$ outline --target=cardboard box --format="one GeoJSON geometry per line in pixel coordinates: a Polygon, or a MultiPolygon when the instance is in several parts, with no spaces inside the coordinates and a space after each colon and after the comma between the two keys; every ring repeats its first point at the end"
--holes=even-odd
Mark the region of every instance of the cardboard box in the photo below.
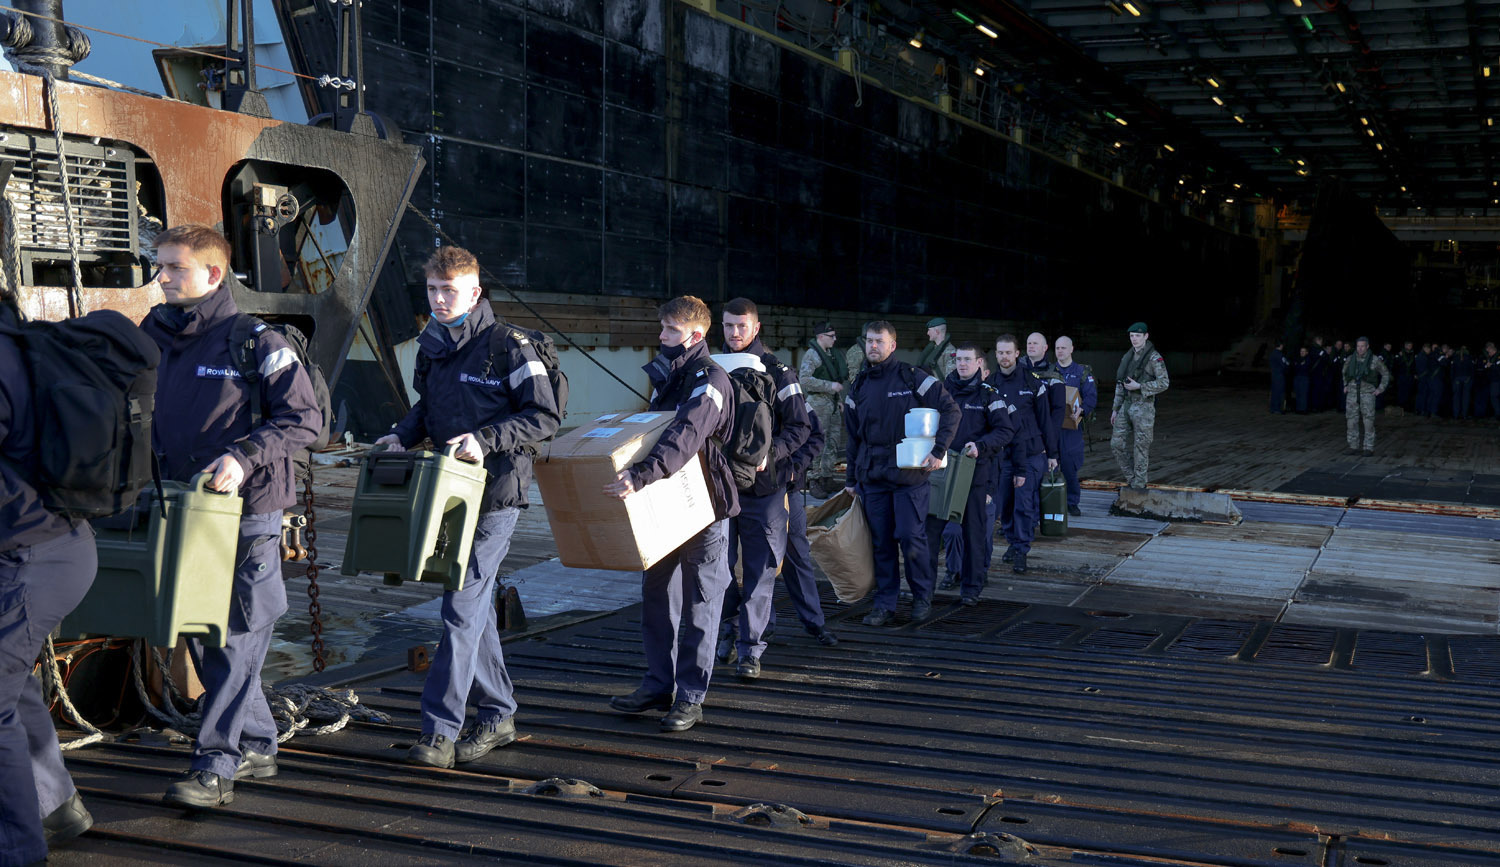
{"type": "Polygon", "coordinates": [[[688,462],[680,471],[620,500],[601,491],[618,473],[647,455],[676,413],[669,411],[635,413],[625,412],[605,414],[544,446],[535,462],[535,473],[562,564],[571,567],[639,572],[660,561],[714,520],[712,500],[707,487],[701,454],[688,462]]]}
{"type": "Polygon", "coordinates": [[[1081,410],[1081,396],[1078,389],[1072,386],[1065,386],[1065,410],[1062,425],[1062,429],[1073,430],[1078,428],[1078,422],[1074,417],[1075,412],[1081,410]]]}

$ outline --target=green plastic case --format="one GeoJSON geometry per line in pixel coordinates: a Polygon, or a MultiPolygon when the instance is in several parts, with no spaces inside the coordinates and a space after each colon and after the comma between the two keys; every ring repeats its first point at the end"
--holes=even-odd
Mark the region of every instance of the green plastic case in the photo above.
{"type": "Polygon", "coordinates": [[[347,575],[369,572],[383,573],[387,584],[397,585],[407,580],[443,583],[448,592],[462,589],[488,474],[482,466],[457,459],[455,444],[441,454],[426,451],[394,452],[373,451],[363,459],[354,497],[350,526],[341,573],[347,575]]]}
{"type": "Polygon", "coordinates": [[[162,482],[164,500],[152,489],[136,508],[122,516],[94,521],[99,564],[95,581],[81,603],[62,623],[62,636],[69,638],[97,635],[139,636],[160,647],[174,646],[179,634],[199,637],[207,646],[222,647],[226,639],[243,500],[237,493],[227,494],[206,489],[208,474],[198,474],[190,483],[162,482]]]}
{"type": "Polygon", "coordinates": [[[931,488],[929,502],[929,515],[945,521],[962,521],[975,470],[977,459],[968,457],[959,452],[950,450],[947,454],[947,466],[929,474],[931,488]]]}
{"type": "Polygon", "coordinates": [[[1043,478],[1040,498],[1042,511],[1041,530],[1042,535],[1057,537],[1066,536],[1068,531],[1068,523],[1066,485],[1064,478],[1059,471],[1051,470],[1043,478]]]}

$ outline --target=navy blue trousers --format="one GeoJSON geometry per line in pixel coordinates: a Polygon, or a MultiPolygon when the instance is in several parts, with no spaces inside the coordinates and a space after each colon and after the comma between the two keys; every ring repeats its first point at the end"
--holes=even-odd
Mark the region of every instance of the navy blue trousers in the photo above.
{"type": "Polygon", "coordinates": [[[859,485],[859,492],[873,539],[876,588],[873,606],[878,609],[895,610],[899,596],[900,581],[898,555],[904,556],[907,584],[915,599],[932,599],[935,582],[933,563],[929,558],[926,522],[930,498],[930,483],[924,482],[914,486],[859,485]]]}
{"type": "Polygon", "coordinates": [[[477,706],[477,721],[481,724],[514,715],[516,708],[511,680],[506,669],[499,635],[494,592],[497,573],[509,547],[520,509],[513,507],[482,514],[477,524],[462,590],[444,593],[441,611],[444,631],[425,681],[421,701],[424,734],[439,734],[456,740],[466,718],[468,701],[472,698],[477,706]]]}
{"type": "Polygon", "coordinates": [[[977,596],[984,585],[986,576],[987,538],[993,525],[986,503],[989,492],[986,477],[990,475],[989,470],[975,470],[980,482],[970,487],[962,522],[948,522],[929,515],[926,523],[931,567],[935,572],[938,548],[946,533],[950,532],[953,524],[957,523],[959,534],[957,548],[959,552],[959,569],[949,571],[960,582],[960,593],[964,596],[977,596]]]}
{"type": "MultiPolygon", "coordinates": [[[[729,520],[728,543],[728,562],[731,568],[741,558],[741,589],[737,595],[737,652],[740,659],[758,659],[767,647],[763,636],[772,620],[772,604],[777,570],[785,554],[788,536],[788,520],[787,497],[783,491],[759,497],[740,494],[740,514],[729,520]]],[[[735,616],[730,611],[724,611],[725,616],[735,616]]]]}
{"type": "Polygon", "coordinates": [[[281,568],[281,511],[244,515],[241,519],[226,642],[224,647],[208,647],[198,638],[188,639],[189,652],[204,688],[201,725],[194,747],[191,765],[193,771],[207,770],[221,777],[232,779],[245,749],[272,756],[277,750],[277,728],[261,687],[261,672],[276,621],[288,608],[281,568]]]}
{"type": "Polygon", "coordinates": [[[997,476],[994,494],[1002,532],[1009,544],[1022,554],[1029,552],[1040,516],[1039,488],[1042,477],[1046,471],[1046,458],[1044,453],[1026,458],[1026,463],[1018,469],[1007,461],[1002,461],[997,476]],[[1025,483],[1021,488],[1014,487],[1013,478],[1024,473],[1025,483]]]}
{"type": "Polygon", "coordinates": [[[1468,378],[1454,378],[1452,385],[1452,416],[1456,419],[1470,417],[1472,386],[1472,380],[1468,378]]]}
{"type": "Polygon", "coordinates": [[[642,685],[655,694],[676,694],[676,700],[703,703],[711,679],[721,607],[732,576],[727,557],[728,519],[711,523],[668,556],[642,573],[642,640],[648,668],[642,685]]]}
{"type": "Polygon", "coordinates": [[[1271,382],[1270,407],[1270,412],[1278,414],[1282,413],[1284,409],[1286,390],[1286,381],[1284,376],[1273,376],[1271,382]]]}
{"type": "Polygon", "coordinates": [[[1308,377],[1294,377],[1295,408],[1297,413],[1305,413],[1309,411],[1310,405],[1310,383],[1308,377]]]}
{"type": "Polygon", "coordinates": [[[27,865],[44,859],[47,853],[41,822],[39,792],[50,792],[57,805],[75,790],[63,766],[55,729],[47,709],[42,703],[40,685],[31,672],[46,638],[83,598],[95,578],[97,563],[92,531],[86,525],[45,542],[0,553],[0,866],[27,865]],[[60,801],[54,797],[58,791],[67,792],[60,801]]]}
{"type": "MultiPolygon", "coordinates": [[[[826,623],[817,586],[816,575],[807,537],[806,500],[803,490],[794,490],[788,493],[788,527],[787,544],[782,575],[784,584],[798,616],[805,628],[816,631],[826,623]]],[[[773,608],[771,622],[773,626],[775,618],[773,608]]]]}
{"type": "Polygon", "coordinates": [[[1065,479],[1067,504],[1070,507],[1078,507],[1081,501],[1080,469],[1085,459],[1085,444],[1082,430],[1076,429],[1072,430],[1064,429],[1060,431],[1059,447],[1060,451],[1060,468],[1065,479]]]}

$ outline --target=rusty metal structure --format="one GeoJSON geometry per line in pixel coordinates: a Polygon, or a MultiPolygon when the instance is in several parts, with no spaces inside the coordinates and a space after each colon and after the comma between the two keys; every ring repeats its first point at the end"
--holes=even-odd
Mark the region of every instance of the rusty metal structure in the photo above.
{"type": "MultiPolygon", "coordinates": [[[[336,382],[400,216],[425,164],[417,147],[380,138],[367,116],[351,112],[342,128],[296,124],[264,117],[265,100],[256,98],[249,5],[231,1],[231,48],[238,56],[226,77],[226,101],[241,110],[227,111],[66,80],[66,66],[48,74],[0,73],[0,159],[11,166],[5,191],[15,212],[16,298],[29,317],[55,319],[91,309],[114,308],[138,320],[163,297],[151,277],[150,237],[159,229],[176,224],[201,223],[222,228],[234,248],[230,286],[242,311],[297,325],[311,336],[314,356],[331,383],[336,382]],[[336,263],[323,258],[324,275],[314,276],[298,264],[298,250],[316,224],[342,226],[348,247],[336,263]],[[81,285],[70,286],[69,262],[78,259],[81,285]]],[[[62,17],[56,0],[24,18],[38,22],[38,35],[62,17]]],[[[12,33],[21,16],[10,16],[12,33]]]]}

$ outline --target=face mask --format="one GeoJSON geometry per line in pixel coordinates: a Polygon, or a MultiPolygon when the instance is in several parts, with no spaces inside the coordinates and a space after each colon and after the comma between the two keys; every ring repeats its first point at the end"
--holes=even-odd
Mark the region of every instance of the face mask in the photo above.
{"type": "Polygon", "coordinates": [[[474,308],[470,308],[469,310],[452,322],[444,323],[445,327],[452,328],[456,328],[462,325],[472,313],[474,308]]]}
{"type": "Polygon", "coordinates": [[[669,361],[674,361],[683,356],[687,349],[686,344],[680,344],[675,346],[665,347],[661,348],[661,354],[669,361]]]}

